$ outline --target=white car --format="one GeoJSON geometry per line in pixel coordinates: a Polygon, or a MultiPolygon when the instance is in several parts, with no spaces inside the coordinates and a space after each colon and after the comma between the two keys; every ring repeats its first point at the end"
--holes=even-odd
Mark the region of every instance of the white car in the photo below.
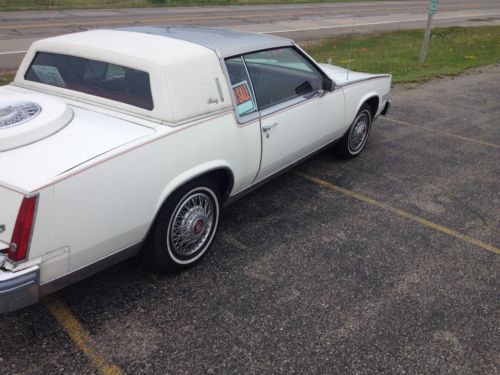
{"type": "Polygon", "coordinates": [[[334,143],[336,152],[343,157],[354,157],[364,149],[375,117],[388,111],[391,76],[350,72],[335,66],[317,63],[290,40],[273,36],[216,29],[183,27],[139,27],[113,30],[96,30],[45,39],[34,43],[26,55],[12,84],[0,88],[0,312],[8,312],[36,302],[38,298],[142,251],[147,262],[163,270],[189,267],[207,252],[217,230],[221,208],[305,158],[334,143]]]}

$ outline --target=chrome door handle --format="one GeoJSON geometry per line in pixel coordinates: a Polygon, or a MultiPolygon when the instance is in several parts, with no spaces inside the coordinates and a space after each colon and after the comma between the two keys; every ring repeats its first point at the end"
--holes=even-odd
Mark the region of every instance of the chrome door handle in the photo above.
{"type": "Polygon", "coordinates": [[[270,129],[275,127],[279,125],[278,121],[277,123],[276,121],[275,123],[263,125],[262,128],[263,132],[266,132],[270,130],[270,129]]]}

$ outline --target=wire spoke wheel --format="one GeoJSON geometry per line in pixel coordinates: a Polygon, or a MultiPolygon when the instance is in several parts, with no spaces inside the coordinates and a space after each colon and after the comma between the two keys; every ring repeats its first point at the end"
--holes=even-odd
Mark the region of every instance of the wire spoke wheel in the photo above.
{"type": "Polygon", "coordinates": [[[367,103],[364,103],[356,115],[350,127],[335,146],[335,152],[337,156],[343,159],[350,159],[358,156],[364,149],[369,137],[372,125],[372,115],[376,113],[376,110],[372,110],[371,106],[367,103]]]}
{"type": "Polygon", "coordinates": [[[219,186],[211,178],[201,177],[187,183],[170,194],[159,211],[142,253],[146,262],[154,268],[164,271],[178,271],[187,269],[198,262],[208,251],[215,237],[219,223],[220,203],[219,186]]]}
{"type": "Polygon", "coordinates": [[[370,114],[366,111],[362,111],[358,116],[355,121],[350,131],[349,135],[348,144],[349,148],[352,153],[356,153],[362,149],[368,137],[370,124],[370,114]]]}
{"type": "Polygon", "coordinates": [[[195,254],[206,245],[210,237],[214,225],[215,215],[215,210],[213,198],[208,193],[202,192],[197,192],[184,198],[177,206],[172,216],[167,235],[167,240],[174,255],[183,258],[187,258],[195,254]]]}

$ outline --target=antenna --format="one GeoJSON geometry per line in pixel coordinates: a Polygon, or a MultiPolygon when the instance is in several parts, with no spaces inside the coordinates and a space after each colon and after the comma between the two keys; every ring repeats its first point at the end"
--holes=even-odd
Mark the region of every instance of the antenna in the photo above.
{"type": "Polygon", "coordinates": [[[350,44],[349,44],[348,63],[348,67],[346,80],[347,79],[348,81],[349,77],[351,61],[351,56],[353,37],[355,28],[355,24],[356,14],[354,10],[353,13],[353,25],[351,33],[350,44]]]}

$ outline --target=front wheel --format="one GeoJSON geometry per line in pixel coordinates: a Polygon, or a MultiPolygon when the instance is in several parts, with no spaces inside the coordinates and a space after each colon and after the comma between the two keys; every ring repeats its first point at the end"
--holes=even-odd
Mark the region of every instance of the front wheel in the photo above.
{"type": "Polygon", "coordinates": [[[347,159],[356,157],[361,153],[365,146],[371,130],[372,120],[372,112],[371,108],[368,104],[364,104],[357,114],[351,126],[347,132],[335,146],[335,151],[338,157],[347,159]]]}
{"type": "Polygon", "coordinates": [[[160,211],[151,232],[149,240],[146,245],[144,254],[147,262],[154,267],[164,271],[178,270],[188,268],[204,256],[212,243],[219,223],[220,200],[217,188],[210,180],[201,180],[190,183],[172,194],[160,211]]]}

